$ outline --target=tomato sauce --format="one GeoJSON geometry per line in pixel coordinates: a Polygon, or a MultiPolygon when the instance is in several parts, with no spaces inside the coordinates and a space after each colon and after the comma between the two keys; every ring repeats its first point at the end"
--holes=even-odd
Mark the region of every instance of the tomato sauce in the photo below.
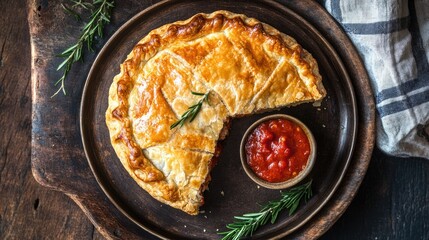
{"type": "Polygon", "coordinates": [[[293,178],[303,170],[307,164],[310,153],[310,143],[305,133],[300,126],[286,119],[274,119],[261,123],[249,136],[245,146],[247,158],[247,162],[253,171],[262,179],[272,183],[285,181],[293,178]]]}

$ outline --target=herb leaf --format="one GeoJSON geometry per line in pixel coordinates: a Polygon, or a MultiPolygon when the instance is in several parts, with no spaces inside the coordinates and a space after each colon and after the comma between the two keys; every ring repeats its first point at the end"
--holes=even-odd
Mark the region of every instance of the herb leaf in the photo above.
{"type": "Polygon", "coordinates": [[[102,37],[102,31],[105,25],[110,22],[111,15],[111,11],[114,6],[114,0],[103,0],[93,1],[93,3],[86,3],[79,0],[71,0],[74,4],[71,8],[61,4],[65,12],[80,20],[80,16],[72,8],[78,6],[87,9],[91,9],[92,13],[90,17],[90,21],[85,25],[77,42],[65,50],[60,54],[58,56],[66,59],[57,67],[57,71],[63,69],[63,75],[55,82],[55,86],[59,85],[58,89],[51,97],[55,96],[62,91],[65,96],[66,94],[65,85],[65,81],[72,65],[76,62],[83,59],[82,50],[84,45],[87,45],[88,50],[92,51],[93,42],[96,36],[102,37]]]}
{"type": "Polygon", "coordinates": [[[68,7],[62,3],[61,4],[61,5],[64,11],[71,15],[78,21],[82,20],[81,19],[80,15],[77,13],[72,9],[68,7]]]}
{"type": "Polygon", "coordinates": [[[276,220],[280,212],[285,209],[289,209],[289,216],[295,212],[299,205],[302,198],[306,201],[311,198],[312,192],[311,188],[312,180],[304,184],[290,189],[286,191],[281,193],[281,199],[276,201],[271,201],[262,208],[259,212],[255,213],[247,213],[240,216],[234,216],[235,222],[225,225],[228,231],[217,233],[223,236],[222,240],[237,240],[243,237],[251,235],[261,226],[265,225],[269,221],[273,224],[276,220]]]}
{"type": "Polygon", "coordinates": [[[194,120],[201,109],[204,102],[204,101],[208,103],[208,99],[209,93],[210,92],[204,93],[195,92],[191,91],[192,94],[198,96],[202,96],[202,97],[199,101],[199,102],[189,107],[187,111],[186,112],[182,114],[181,118],[176,122],[171,125],[170,128],[171,129],[175,128],[175,127],[179,126],[179,128],[183,126],[187,119],[188,120],[189,118],[189,122],[192,122],[194,120]]]}

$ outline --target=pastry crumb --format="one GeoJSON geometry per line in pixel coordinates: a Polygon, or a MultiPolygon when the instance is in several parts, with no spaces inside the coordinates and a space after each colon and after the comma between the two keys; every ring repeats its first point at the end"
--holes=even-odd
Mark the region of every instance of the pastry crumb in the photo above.
{"type": "Polygon", "coordinates": [[[321,105],[321,101],[319,101],[321,100],[317,101],[312,104],[314,108],[315,107],[320,107],[321,105]]]}
{"type": "Polygon", "coordinates": [[[220,192],[223,197],[224,195],[224,191],[222,191],[220,192]]]}

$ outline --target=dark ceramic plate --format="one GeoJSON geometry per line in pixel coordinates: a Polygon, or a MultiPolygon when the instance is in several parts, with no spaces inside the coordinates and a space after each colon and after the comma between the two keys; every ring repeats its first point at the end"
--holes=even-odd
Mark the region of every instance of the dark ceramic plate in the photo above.
{"type": "Polygon", "coordinates": [[[254,240],[287,235],[308,221],[325,205],[340,183],[349,164],[353,152],[357,127],[357,113],[355,95],[347,72],[336,52],[320,33],[304,19],[289,9],[278,3],[271,1],[246,1],[171,1],[163,2],[141,12],[124,24],[109,40],[99,54],[90,71],[83,93],[81,109],[81,130],[83,143],[90,166],[102,189],[117,208],[137,225],[159,237],[175,239],[208,239],[219,238],[218,231],[225,231],[225,225],[233,221],[233,216],[260,210],[260,205],[280,197],[279,190],[270,190],[259,187],[245,174],[240,162],[240,141],[247,128],[255,121],[264,116],[275,113],[283,113],[291,115],[299,119],[311,129],[318,144],[317,159],[309,178],[313,179],[313,197],[292,216],[288,216],[287,212],[282,213],[275,224],[269,224],[261,228],[253,235],[254,240]],[[186,19],[199,12],[210,12],[222,9],[244,14],[258,19],[293,37],[317,59],[328,95],[322,102],[320,107],[315,107],[311,104],[305,104],[272,112],[234,120],[228,137],[223,143],[223,149],[219,163],[212,172],[212,179],[209,190],[204,193],[206,202],[198,216],[191,216],[158,202],[138,186],[123,168],[110,143],[109,134],[104,117],[108,101],[108,91],[114,76],[119,73],[119,67],[135,44],[151,30],[168,23],[186,19]]]}

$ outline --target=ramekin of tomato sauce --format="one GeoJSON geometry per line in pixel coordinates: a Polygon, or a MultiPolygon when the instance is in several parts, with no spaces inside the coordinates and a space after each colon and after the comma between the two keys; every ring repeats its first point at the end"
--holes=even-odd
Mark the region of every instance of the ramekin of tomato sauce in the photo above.
{"type": "Polygon", "coordinates": [[[315,160],[316,144],[313,136],[309,129],[300,121],[292,116],[281,114],[276,114],[265,117],[252,124],[246,132],[241,143],[241,159],[244,168],[249,177],[261,186],[274,189],[288,188],[297,183],[308,175],[312,168],[315,160]]]}

